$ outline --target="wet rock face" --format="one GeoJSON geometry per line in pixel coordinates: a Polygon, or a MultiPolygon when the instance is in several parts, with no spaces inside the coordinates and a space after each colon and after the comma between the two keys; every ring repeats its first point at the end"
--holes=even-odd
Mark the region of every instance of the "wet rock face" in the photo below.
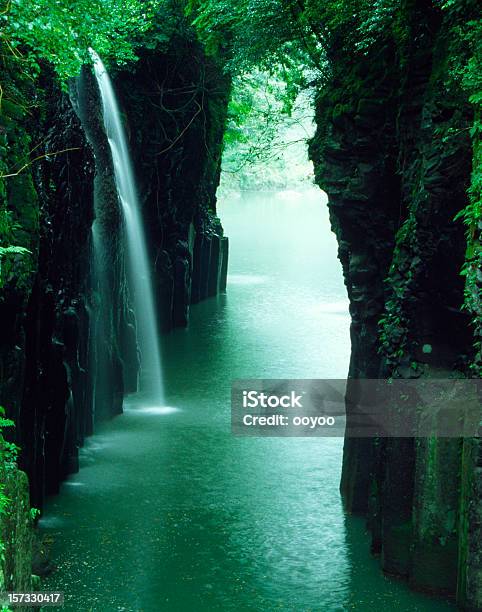
{"type": "MultiPolygon", "coordinates": [[[[332,79],[318,95],[316,119],[318,131],[310,146],[318,184],[328,193],[332,225],[337,237],[350,304],[352,348],[350,378],[437,376],[461,376],[460,368],[472,358],[473,335],[462,307],[464,286],[460,271],[464,261],[466,245],[463,226],[452,219],[466,206],[471,167],[471,144],[467,133],[472,120],[470,107],[462,91],[448,91],[445,85],[446,55],[450,31],[437,10],[421,3],[408,12],[411,44],[388,37],[378,43],[369,56],[338,50],[332,79]]],[[[480,609],[482,588],[481,546],[474,541],[480,533],[480,441],[383,439],[378,441],[346,439],[341,489],[348,511],[366,513],[372,534],[372,550],[380,555],[382,567],[388,573],[405,577],[414,587],[451,595],[469,609],[480,609]]]]}
{"type": "MultiPolygon", "coordinates": [[[[21,228],[11,239],[33,251],[29,257],[27,273],[20,271],[8,278],[1,295],[0,304],[2,320],[0,402],[17,424],[16,440],[23,448],[21,461],[30,478],[33,505],[40,506],[46,492],[56,490],[59,480],[76,467],[78,447],[86,433],[90,401],[85,375],[88,358],[89,321],[87,303],[90,260],[90,226],[93,218],[92,193],[93,159],[69,101],[51,84],[51,76],[47,74],[37,92],[44,113],[23,116],[13,112],[1,116],[7,135],[7,149],[13,167],[21,167],[14,157],[22,152],[28,160],[28,151],[35,146],[36,153],[66,151],[62,154],[42,158],[17,176],[2,181],[6,200],[1,203],[21,228]]],[[[13,74],[12,79],[27,101],[34,93],[16,81],[13,74]]]]}
{"type": "MultiPolygon", "coordinates": [[[[0,116],[0,146],[6,168],[16,167],[37,143],[36,154],[57,152],[39,160],[18,177],[0,182],[0,208],[7,208],[21,227],[14,243],[32,250],[29,269],[22,276],[11,274],[0,298],[0,369],[0,402],[17,424],[17,441],[22,448],[21,463],[30,480],[32,505],[41,508],[45,495],[57,492],[60,482],[78,467],[78,451],[86,436],[93,434],[96,421],[121,413],[124,393],[137,391],[139,364],[135,317],[131,304],[123,244],[124,222],[116,191],[111,155],[103,124],[100,97],[93,75],[87,69],[68,95],[61,93],[47,70],[35,94],[42,100],[42,112],[34,121],[14,110],[0,116]]],[[[160,323],[164,330],[187,324],[190,305],[226,288],[228,243],[216,214],[215,191],[219,181],[221,149],[229,86],[219,67],[205,58],[196,42],[177,41],[170,55],[147,51],[133,71],[116,77],[124,111],[145,214],[160,323]]]]}
{"type": "Polygon", "coordinates": [[[5,547],[0,558],[0,592],[6,592],[10,591],[27,592],[32,591],[32,551],[33,537],[29,498],[29,485],[27,477],[22,471],[12,470],[5,474],[0,468],[0,480],[5,486],[4,492],[11,500],[11,511],[7,514],[0,516],[0,540],[5,547]]]}
{"type": "Polygon", "coordinates": [[[176,38],[166,54],[144,51],[132,72],[124,71],[114,76],[115,86],[127,121],[128,135],[143,209],[150,254],[157,268],[154,283],[159,309],[160,328],[166,330],[187,324],[190,305],[225,290],[228,251],[221,224],[216,216],[216,190],[219,183],[221,158],[230,82],[216,62],[205,57],[201,47],[196,41],[176,38]]]}
{"type": "Polygon", "coordinates": [[[93,154],[95,162],[95,174],[93,180],[93,206],[94,218],[90,231],[92,245],[90,262],[91,316],[91,355],[92,365],[89,369],[93,391],[93,412],[96,419],[103,419],[121,413],[124,393],[136,391],[139,363],[135,331],[135,318],[133,314],[126,276],[126,257],[124,245],[124,220],[117,192],[109,142],[105,133],[100,95],[96,81],[90,70],[85,68],[76,83],[71,85],[71,99],[93,154]]]}
{"type": "Polygon", "coordinates": [[[23,452],[22,460],[31,482],[33,503],[40,506],[45,494],[56,492],[60,481],[69,473],[77,469],[79,447],[92,428],[92,388],[87,374],[90,363],[90,325],[89,282],[91,251],[91,226],[93,218],[93,157],[68,98],[46,87],[47,112],[38,134],[46,134],[46,151],[73,150],[47,159],[33,168],[33,178],[40,205],[40,234],[38,264],[35,281],[28,305],[25,326],[25,379],[21,410],[17,420],[23,452]]]}

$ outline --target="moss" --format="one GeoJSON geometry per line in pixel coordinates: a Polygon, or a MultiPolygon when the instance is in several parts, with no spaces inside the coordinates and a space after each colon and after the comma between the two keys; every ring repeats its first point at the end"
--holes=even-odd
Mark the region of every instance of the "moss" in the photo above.
{"type": "Polygon", "coordinates": [[[16,469],[9,469],[6,473],[4,465],[0,465],[0,480],[5,483],[5,493],[10,500],[7,512],[0,516],[0,544],[3,548],[3,552],[0,556],[0,591],[20,591],[27,592],[31,591],[32,546],[33,532],[29,501],[29,492],[28,479],[24,473],[16,469]]]}
{"type": "Polygon", "coordinates": [[[334,105],[334,106],[332,114],[332,120],[335,121],[345,115],[349,113],[353,110],[351,106],[352,105],[346,104],[338,103],[334,105]]]}
{"type": "Polygon", "coordinates": [[[466,259],[462,271],[466,279],[465,290],[465,307],[471,316],[474,335],[474,352],[472,366],[472,374],[476,377],[482,377],[482,281],[480,274],[482,267],[482,147],[480,135],[482,131],[481,106],[480,102],[476,105],[474,123],[472,130],[473,146],[473,162],[471,182],[469,193],[470,202],[460,215],[463,219],[467,229],[467,244],[466,259]]]}
{"type": "Polygon", "coordinates": [[[6,69],[2,76],[2,87],[5,92],[0,108],[0,246],[17,246],[24,247],[31,251],[31,255],[4,255],[1,270],[1,285],[8,284],[11,290],[19,292],[26,297],[30,291],[37,256],[39,235],[39,202],[32,175],[33,168],[30,164],[31,152],[33,148],[31,137],[31,111],[27,106],[34,96],[31,84],[26,83],[23,76],[16,73],[16,66],[6,62],[6,69]]]}
{"type": "Polygon", "coordinates": [[[24,118],[26,113],[25,107],[18,103],[2,97],[2,103],[0,113],[0,117],[9,124],[11,124],[24,118]]]}
{"type": "MultiPolygon", "coordinates": [[[[417,3],[408,0],[397,4],[390,24],[379,29],[359,56],[357,47],[348,54],[342,41],[331,52],[332,74],[318,94],[316,113],[317,133],[310,146],[317,183],[328,193],[331,219],[338,243],[350,301],[352,350],[350,378],[442,376],[481,376],[481,216],[482,154],[480,146],[480,57],[476,60],[474,25],[470,20],[477,3],[444,3],[417,3]],[[453,218],[461,211],[467,228],[453,218]]],[[[405,499],[397,475],[397,457],[375,451],[376,463],[365,460],[370,454],[359,440],[349,439],[345,445],[342,490],[348,509],[370,513],[368,521],[388,572],[410,575],[412,586],[455,595],[457,570],[459,575],[459,600],[472,609],[480,609],[480,534],[476,527],[480,520],[474,510],[480,497],[480,459],[475,451],[462,455],[460,440],[422,440],[413,447],[414,473],[406,474],[405,499]],[[399,512],[403,506],[411,520],[399,512]],[[413,485],[413,500],[407,499],[413,485]]],[[[348,31],[345,36],[349,42],[356,33],[348,31]]]]}
{"type": "Polygon", "coordinates": [[[448,595],[453,595],[456,587],[457,577],[457,565],[458,547],[456,541],[450,540],[441,547],[437,541],[432,544],[429,542],[425,542],[423,547],[417,548],[413,557],[412,567],[410,581],[413,586],[419,590],[448,595]]]}
{"type": "Polygon", "coordinates": [[[398,576],[408,576],[410,571],[411,551],[411,543],[413,535],[413,527],[410,520],[402,524],[391,526],[385,529],[383,535],[382,560],[382,567],[386,573],[398,576]]]}

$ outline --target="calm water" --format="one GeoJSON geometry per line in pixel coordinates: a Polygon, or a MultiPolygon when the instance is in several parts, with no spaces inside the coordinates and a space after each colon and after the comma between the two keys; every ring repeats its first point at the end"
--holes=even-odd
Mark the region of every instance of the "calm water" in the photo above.
{"type": "Polygon", "coordinates": [[[409,592],[404,585],[382,577],[376,560],[370,558],[362,521],[344,517],[338,491],[343,440],[303,438],[278,439],[235,438],[230,435],[230,381],[235,378],[334,378],[346,375],[349,355],[349,316],[334,237],[330,232],[326,207],[319,192],[310,194],[252,195],[223,202],[219,210],[232,246],[228,294],[193,307],[190,329],[177,331],[163,340],[167,405],[161,408],[138,396],[127,401],[125,414],[102,427],[82,452],[82,471],[63,485],[61,494],[50,501],[42,525],[43,533],[54,542],[53,551],[58,570],[45,583],[45,589],[65,590],[68,610],[176,612],[233,611],[329,611],[361,610],[440,611],[452,609],[447,605],[409,592]]]}

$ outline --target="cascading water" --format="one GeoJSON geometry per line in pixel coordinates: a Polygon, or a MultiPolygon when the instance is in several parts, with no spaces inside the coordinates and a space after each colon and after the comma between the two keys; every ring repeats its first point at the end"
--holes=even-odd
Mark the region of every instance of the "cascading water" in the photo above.
{"type": "Polygon", "coordinates": [[[157,403],[163,402],[163,386],[159,337],[155,313],[154,302],[145,238],[131,161],[115,95],[109,76],[100,58],[93,49],[89,49],[94,65],[94,69],[101,95],[105,128],[112,154],[117,189],[125,219],[127,247],[131,282],[134,294],[134,302],[138,331],[138,339],[142,360],[141,390],[157,403]]]}

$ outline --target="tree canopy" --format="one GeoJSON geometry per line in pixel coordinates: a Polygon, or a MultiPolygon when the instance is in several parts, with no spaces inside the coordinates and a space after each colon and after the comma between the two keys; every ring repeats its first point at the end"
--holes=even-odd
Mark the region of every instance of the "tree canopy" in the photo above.
{"type": "MultiPolygon", "coordinates": [[[[222,57],[232,75],[247,72],[255,67],[270,70],[276,69],[288,79],[299,79],[305,67],[317,70],[320,76],[329,70],[330,51],[337,48],[359,51],[367,48],[380,37],[392,32],[401,37],[408,26],[403,4],[398,0],[114,0],[0,0],[0,40],[5,53],[11,53],[26,70],[35,75],[40,61],[47,61],[54,65],[61,79],[77,75],[81,65],[90,61],[87,50],[91,46],[108,62],[119,65],[136,60],[136,48],[166,42],[182,24],[193,24],[208,53],[222,57]]],[[[477,0],[432,0],[432,4],[455,21],[460,21],[459,34],[468,47],[474,48],[480,38],[479,6],[477,0]]]]}
{"type": "Polygon", "coordinates": [[[91,61],[87,48],[92,47],[110,64],[121,65],[136,60],[136,48],[167,42],[179,23],[179,19],[184,16],[184,0],[0,0],[0,38],[4,54],[14,58],[25,73],[35,76],[40,72],[40,62],[48,62],[53,66],[62,81],[77,75],[82,65],[91,61]]]}

